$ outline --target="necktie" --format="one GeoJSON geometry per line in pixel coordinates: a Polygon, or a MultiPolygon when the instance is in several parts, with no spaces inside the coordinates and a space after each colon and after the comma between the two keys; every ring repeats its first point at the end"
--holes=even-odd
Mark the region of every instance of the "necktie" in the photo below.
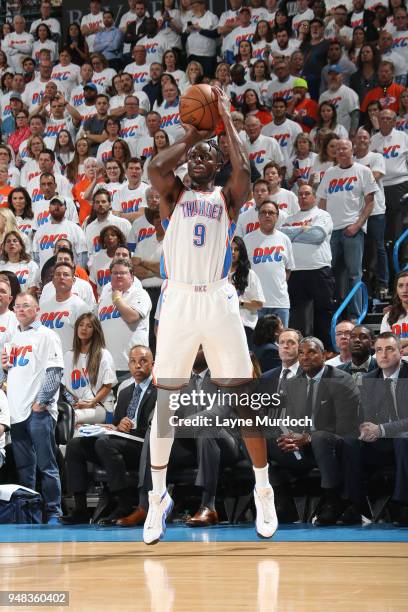
{"type": "Polygon", "coordinates": [[[394,381],[390,378],[385,378],[385,393],[383,409],[382,413],[383,415],[384,422],[396,421],[398,418],[395,406],[395,401],[394,390],[392,387],[394,381]]]}
{"type": "Polygon", "coordinates": [[[315,380],[311,379],[308,382],[307,396],[306,401],[306,412],[305,416],[312,418],[313,414],[313,402],[314,396],[313,398],[315,380]]]}
{"type": "Polygon", "coordinates": [[[195,390],[199,392],[201,389],[202,383],[202,379],[199,373],[194,373],[192,377],[193,381],[193,385],[195,390]]]}
{"type": "Polygon", "coordinates": [[[278,392],[279,392],[285,388],[285,383],[290,372],[290,369],[286,368],[287,369],[283,369],[281,378],[280,379],[278,385],[278,392]]]}
{"type": "Polygon", "coordinates": [[[140,398],[142,391],[141,387],[139,385],[135,385],[135,386],[131,400],[127,409],[127,416],[132,422],[135,418],[140,398]]]}

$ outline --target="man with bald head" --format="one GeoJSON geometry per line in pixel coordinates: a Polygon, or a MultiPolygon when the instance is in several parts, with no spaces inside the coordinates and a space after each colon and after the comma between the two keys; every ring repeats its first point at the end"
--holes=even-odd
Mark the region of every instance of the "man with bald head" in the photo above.
{"type": "MultiPolygon", "coordinates": [[[[372,212],[374,204],[374,194],[379,190],[372,172],[369,168],[352,161],[352,143],[346,139],[339,139],[337,146],[337,165],[329,169],[325,174],[317,192],[320,208],[328,211],[333,221],[333,231],[331,239],[332,261],[332,266],[334,270],[342,253],[348,278],[348,291],[362,279],[362,261],[364,246],[364,234],[366,230],[366,222],[372,212]],[[364,197],[364,204],[360,204],[364,197]]],[[[350,302],[349,311],[350,318],[357,319],[361,313],[361,296],[359,291],[350,302]]]]}
{"type": "MultiPolygon", "coordinates": [[[[396,113],[390,109],[384,109],[379,114],[379,132],[372,137],[371,150],[382,154],[385,162],[385,174],[383,181],[385,198],[386,214],[385,241],[393,244],[404,230],[403,217],[403,207],[400,202],[402,196],[408,192],[408,169],[407,165],[408,155],[408,137],[404,131],[395,130],[396,120],[396,113]]],[[[392,252],[392,246],[389,251],[392,252]]]]}

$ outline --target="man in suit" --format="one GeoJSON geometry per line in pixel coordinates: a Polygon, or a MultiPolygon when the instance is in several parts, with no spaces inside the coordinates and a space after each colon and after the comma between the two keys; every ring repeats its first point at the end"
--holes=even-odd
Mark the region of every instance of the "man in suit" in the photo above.
{"type": "Polygon", "coordinates": [[[345,494],[349,502],[340,520],[341,524],[359,524],[367,509],[363,486],[364,467],[375,466],[395,465],[396,473],[394,490],[392,499],[395,503],[394,508],[396,514],[394,524],[408,528],[408,404],[407,400],[408,384],[408,363],[402,360],[400,339],[391,332],[382,332],[375,341],[375,351],[378,367],[364,376],[361,391],[361,417],[363,421],[360,425],[360,439],[345,439],[343,451],[345,494]]]}
{"type": "Polygon", "coordinates": [[[359,387],[361,384],[363,375],[377,368],[376,358],[372,356],[372,352],[374,341],[374,335],[371,329],[361,325],[356,325],[351,331],[349,343],[351,357],[351,361],[347,363],[338,366],[339,369],[348,373],[354,378],[359,387]]]}
{"type": "Polygon", "coordinates": [[[297,375],[300,371],[298,356],[299,343],[302,339],[302,334],[297,330],[291,328],[287,328],[280,332],[278,340],[278,352],[282,365],[267,371],[263,373],[261,378],[277,384],[275,388],[278,392],[284,387],[285,381],[290,379],[297,375]]]}
{"type": "MultiPolygon", "coordinates": [[[[75,437],[67,444],[66,455],[67,473],[69,488],[74,494],[75,504],[74,510],[69,515],[62,517],[61,522],[69,525],[89,522],[89,515],[86,503],[86,493],[88,485],[88,477],[87,462],[97,463],[106,470],[108,478],[107,485],[110,493],[118,499],[117,506],[109,516],[101,520],[99,524],[114,525],[117,520],[130,514],[135,503],[135,490],[127,488],[126,474],[127,470],[138,470],[142,445],[140,441],[111,435],[99,437],[75,437]]],[[[129,352],[129,364],[130,378],[122,382],[118,389],[117,401],[114,413],[113,424],[103,426],[109,429],[143,439],[150,423],[156,400],[156,390],[152,382],[153,357],[149,348],[137,344],[129,352]]]]}
{"type": "Polygon", "coordinates": [[[281,465],[299,473],[304,473],[317,466],[321,473],[321,486],[324,491],[324,497],[314,521],[319,525],[328,525],[335,524],[342,509],[341,502],[342,475],[340,454],[343,438],[348,435],[357,435],[359,396],[357,386],[350,375],[330,366],[325,365],[325,355],[323,343],[315,337],[305,337],[299,344],[299,363],[303,373],[299,376],[287,381],[285,392],[285,405],[286,415],[293,419],[309,418],[309,424],[302,427],[294,427],[289,433],[281,435],[269,449],[270,456],[281,465]]]}

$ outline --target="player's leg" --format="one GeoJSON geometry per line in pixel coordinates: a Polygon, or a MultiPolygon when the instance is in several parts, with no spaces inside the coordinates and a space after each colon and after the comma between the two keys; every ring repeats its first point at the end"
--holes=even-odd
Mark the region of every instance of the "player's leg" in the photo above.
{"type": "MultiPolygon", "coordinates": [[[[253,368],[249,353],[243,326],[239,313],[238,297],[234,288],[227,284],[207,297],[208,304],[207,330],[203,344],[203,348],[211,374],[213,380],[223,386],[228,385],[225,389],[225,394],[233,392],[240,396],[250,393],[248,383],[253,377],[253,368]]],[[[277,519],[275,507],[273,490],[269,480],[266,442],[259,427],[255,422],[256,413],[248,406],[248,402],[240,402],[238,397],[237,411],[239,417],[253,420],[253,424],[241,429],[241,433],[253,465],[255,480],[254,498],[257,511],[256,527],[258,534],[262,537],[271,537],[277,528],[277,519]]]]}
{"type": "Polygon", "coordinates": [[[154,370],[154,375],[158,389],[156,406],[152,421],[150,440],[150,449],[152,489],[149,493],[149,509],[144,526],[143,540],[148,544],[155,544],[163,537],[165,530],[165,521],[174,506],[166,487],[167,468],[175,433],[170,420],[181,386],[188,382],[200,342],[194,320],[194,305],[189,306],[189,301],[193,296],[169,287],[165,290],[165,297],[161,310],[154,370]]]}

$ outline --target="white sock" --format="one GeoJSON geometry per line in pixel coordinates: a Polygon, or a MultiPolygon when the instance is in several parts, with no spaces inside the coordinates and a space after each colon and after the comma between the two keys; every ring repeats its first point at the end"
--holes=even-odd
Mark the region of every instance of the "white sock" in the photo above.
{"type": "Polygon", "coordinates": [[[257,468],[253,466],[253,468],[255,476],[255,483],[256,489],[269,487],[270,486],[268,470],[268,464],[266,464],[266,466],[262,468],[257,468]]]}
{"type": "Polygon", "coordinates": [[[158,411],[165,415],[168,410],[168,396],[169,392],[164,390],[158,389],[158,399],[153,417],[150,438],[150,453],[151,465],[156,467],[151,470],[152,476],[153,492],[161,496],[166,491],[166,483],[167,467],[174,439],[174,429],[167,428],[166,437],[159,437],[158,432],[158,411]],[[162,469],[156,469],[162,466],[162,469]]]}

